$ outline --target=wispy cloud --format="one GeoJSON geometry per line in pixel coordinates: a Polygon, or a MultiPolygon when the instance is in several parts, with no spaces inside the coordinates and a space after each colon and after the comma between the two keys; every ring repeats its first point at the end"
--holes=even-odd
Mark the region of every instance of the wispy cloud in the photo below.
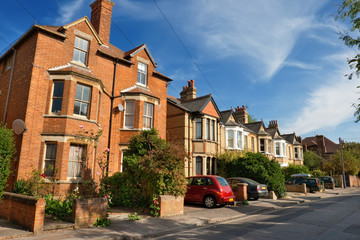
{"type": "Polygon", "coordinates": [[[186,28],[191,35],[196,37],[202,45],[206,47],[205,51],[211,51],[220,57],[226,58],[230,56],[249,57],[247,62],[253,69],[261,80],[269,80],[283,67],[286,60],[293,48],[298,38],[303,32],[313,28],[315,20],[313,16],[324,3],[320,3],[312,1],[299,2],[295,1],[281,1],[262,1],[256,2],[252,1],[251,4],[246,1],[229,1],[225,4],[218,1],[208,2],[205,4],[201,1],[202,6],[197,6],[193,13],[196,17],[188,17],[189,24],[186,24],[186,28]]]}
{"type": "Polygon", "coordinates": [[[309,64],[304,62],[294,61],[287,61],[283,64],[286,66],[291,67],[295,67],[306,70],[319,70],[320,68],[320,66],[319,65],[309,64]]]}
{"type": "Polygon", "coordinates": [[[297,134],[306,134],[321,129],[335,127],[343,122],[347,121],[353,117],[354,108],[351,106],[359,96],[357,92],[356,85],[359,83],[355,80],[347,80],[344,76],[344,72],[348,71],[348,68],[343,68],[342,71],[331,72],[323,77],[328,80],[324,82],[322,86],[318,88],[314,85],[314,90],[306,96],[307,98],[304,103],[304,106],[292,120],[285,124],[284,128],[284,132],[291,132],[295,130],[297,134]]]}
{"type": "Polygon", "coordinates": [[[79,10],[82,6],[85,0],[76,0],[72,1],[69,1],[68,3],[60,5],[59,7],[58,14],[59,15],[55,20],[55,25],[60,25],[60,26],[68,23],[72,21],[74,17],[74,16],[79,10]]]}

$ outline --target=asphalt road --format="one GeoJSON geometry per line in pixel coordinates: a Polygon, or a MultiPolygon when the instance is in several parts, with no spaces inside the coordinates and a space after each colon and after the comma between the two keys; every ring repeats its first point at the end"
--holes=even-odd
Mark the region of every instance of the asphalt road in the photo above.
{"type": "Polygon", "coordinates": [[[190,230],[164,236],[156,239],[233,239],[260,240],[264,239],[273,240],[285,240],[289,239],[294,240],[298,239],[331,240],[360,240],[360,192],[356,193],[327,199],[320,199],[320,200],[266,213],[259,215],[254,215],[225,222],[219,224],[215,224],[194,228],[190,230]]]}

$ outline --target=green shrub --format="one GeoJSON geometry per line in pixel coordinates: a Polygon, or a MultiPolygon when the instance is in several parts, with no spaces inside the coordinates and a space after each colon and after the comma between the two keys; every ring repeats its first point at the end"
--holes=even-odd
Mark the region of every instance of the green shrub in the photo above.
{"type": "Polygon", "coordinates": [[[309,174],[310,174],[310,171],[307,166],[303,165],[299,165],[291,164],[287,167],[282,169],[283,172],[285,177],[285,180],[287,180],[291,178],[291,175],[300,173],[309,174]]]}
{"type": "Polygon", "coordinates": [[[157,198],[161,194],[166,194],[178,196],[184,196],[186,191],[184,171],[184,165],[185,153],[184,149],[176,145],[168,144],[165,140],[161,139],[155,129],[141,131],[139,135],[134,136],[130,141],[128,148],[124,153],[124,172],[120,173],[116,173],[112,176],[104,179],[103,186],[107,187],[113,205],[128,207],[150,207],[153,202],[153,197],[157,198]]]}
{"type": "Polygon", "coordinates": [[[48,195],[44,196],[46,202],[45,213],[45,214],[50,215],[51,215],[57,220],[62,220],[69,221],[72,215],[73,200],[75,199],[67,198],[66,200],[62,201],[58,199],[53,199],[55,198],[51,195],[48,195]]]}
{"type": "Polygon", "coordinates": [[[281,170],[280,166],[277,162],[271,161],[261,153],[255,153],[247,152],[244,157],[238,157],[230,161],[226,165],[226,177],[244,177],[252,179],[260,183],[267,184],[269,191],[274,191],[278,197],[283,197],[286,192],[284,181],[285,182],[284,176],[281,170]]]}
{"type": "Polygon", "coordinates": [[[0,127],[0,200],[4,191],[8,177],[10,173],[10,162],[12,157],[15,152],[15,146],[14,141],[13,134],[11,130],[6,128],[7,127],[0,127]]]}

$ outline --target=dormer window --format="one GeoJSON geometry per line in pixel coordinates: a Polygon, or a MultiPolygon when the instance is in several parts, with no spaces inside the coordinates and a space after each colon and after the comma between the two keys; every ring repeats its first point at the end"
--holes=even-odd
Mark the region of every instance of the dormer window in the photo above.
{"type": "Polygon", "coordinates": [[[138,75],[137,82],[142,85],[147,86],[147,65],[143,63],[139,62],[138,65],[138,75]]]}
{"type": "Polygon", "coordinates": [[[75,41],[73,57],[73,61],[81,63],[85,65],[87,65],[88,56],[89,46],[89,41],[86,40],[78,37],[75,37],[75,41]]]}

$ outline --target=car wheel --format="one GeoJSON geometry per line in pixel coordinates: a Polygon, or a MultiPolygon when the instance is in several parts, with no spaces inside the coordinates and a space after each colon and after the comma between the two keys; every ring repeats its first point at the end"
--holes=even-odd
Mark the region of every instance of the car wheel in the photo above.
{"type": "Polygon", "coordinates": [[[212,196],[209,195],[204,198],[204,203],[207,208],[211,208],[215,207],[216,203],[216,199],[212,196]]]}

